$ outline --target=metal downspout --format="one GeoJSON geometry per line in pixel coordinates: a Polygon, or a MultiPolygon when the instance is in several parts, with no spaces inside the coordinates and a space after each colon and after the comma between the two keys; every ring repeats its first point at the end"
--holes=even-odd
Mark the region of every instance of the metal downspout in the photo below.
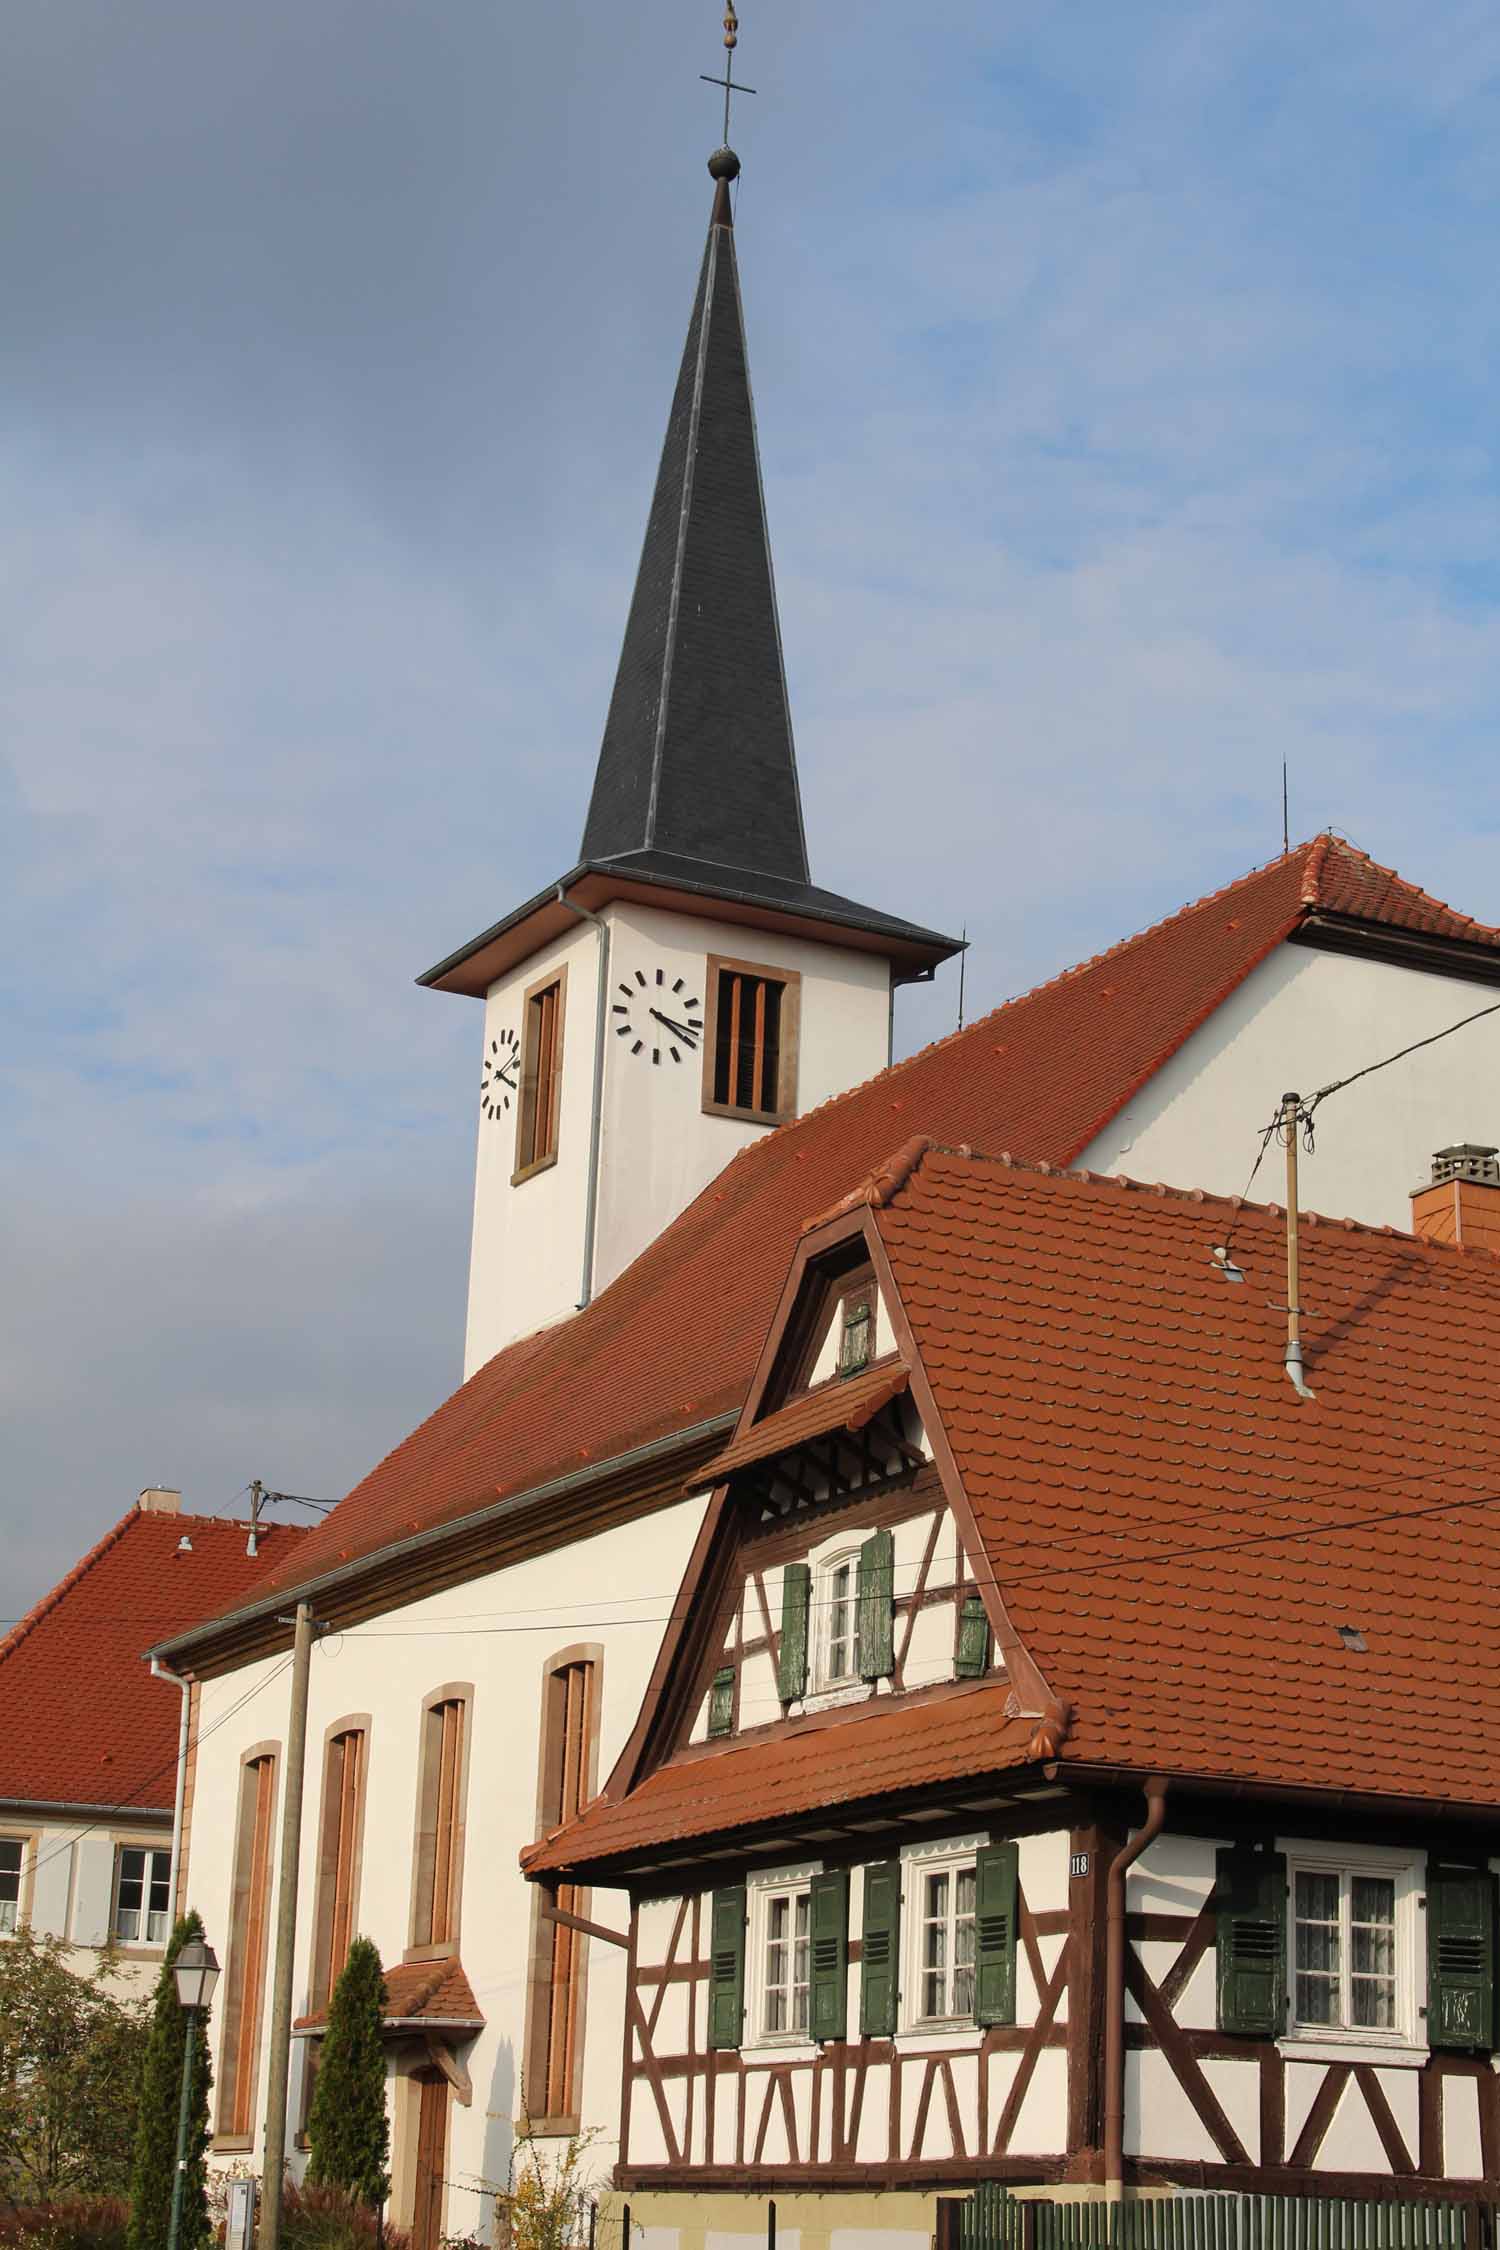
{"type": "Polygon", "coordinates": [[[610,955],[610,930],[606,919],[570,899],[561,884],[555,893],[559,903],[576,917],[593,925],[598,936],[596,1016],[589,1159],[581,1283],[576,1309],[583,1310],[592,1299],[597,1213],[600,1150],[602,1134],[602,1105],[610,955]]]}
{"type": "Polygon", "coordinates": [[[153,1677],[171,1682],[180,1688],[181,1704],[169,1877],[169,1894],[173,1922],[177,1919],[180,1905],[178,1891],[181,1845],[185,1805],[185,1790],[189,1735],[192,1681],[167,1668],[158,1657],[151,1658],[151,1673],[153,1677]]]}
{"type": "Polygon", "coordinates": [[[1125,2028],[1126,1878],[1129,1869],[1160,1832],[1164,1823],[1169,1782],[1164,1776],[1152,1776],[1146,1783],[1147,1816],[1144,1824],[1112,1861],[1107,1880],[1105,1988],[1104,2095],[1104,2184],[1106,2201],[1119,2201],[1123,2194],[1125,2102],[1125,2028]]]}

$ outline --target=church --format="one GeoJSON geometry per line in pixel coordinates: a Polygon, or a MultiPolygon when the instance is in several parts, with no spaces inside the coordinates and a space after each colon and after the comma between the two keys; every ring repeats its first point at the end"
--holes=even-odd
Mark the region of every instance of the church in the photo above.
{"type": "Polygon", "coordinates": [[[214,2013],[214,2164],[235,2171],[263,2161],[292,1608],[313,1607],[288,2133],[294,2169],[330,1995],[354,1932],[373,1938],[386,1965],[394,2220],[425,2250],[450,2237],[489,2239],[519,2130],[560,2149],[581,2133],[609,2211],[655,2250],[765,2237],[767,2197],[803,2241],[928,2242],[938,2199],[988,2180],[1088,2194],[1198,2183],[1386,2194],[1500,2187],[1493,1992],[1499,1685],[1480,1591],[1500,1534],[1485,1506],[1500,1418],[1500,1068],[1482,1027],[1330,1095],[1301,1161],[1302,1223],[1242,1198],[1257,1147],[1271,1146],[1258,1190],[1283,1197],[1276,1113],[1483,1009],[1500,977],[1500,934],[1324,834],[900,1063],[892,1059],[898,992],[956,955],[954,937],[818,887],[804,830],[752,398],[733,197],[738,158],[713,156],[709,226],[577,863],[426,972],[425,986],[481,1003],[474,1215],[464,1382],[233,1607],[154,1652],[192,1685],[178,1901],[196,1906],[226,1969],[214,2013]],[[1289,1381],[1287,1238],[1302,1248],[1304,1379],[1289,1381]]]}

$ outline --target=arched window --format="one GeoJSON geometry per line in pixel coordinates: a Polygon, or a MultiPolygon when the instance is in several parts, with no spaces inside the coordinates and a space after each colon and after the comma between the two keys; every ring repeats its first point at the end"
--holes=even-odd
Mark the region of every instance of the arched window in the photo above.
{"type": "MultiPolygon", "coordinates": [[[[524,2100],[534,2127],[573,2130],[579,2115],[583,2025],[588,1936],[558,1916],[587,1918],[589,1893],[566,1882],[535,1898],[532,1967],[529,1995],[524,2100]]],[[[596,1791],[602,1649],[588,1644],[567,1649],[550,1657],[544,1671],[537,1818],[539,1836],[572,1818],[596,1791]]]]}

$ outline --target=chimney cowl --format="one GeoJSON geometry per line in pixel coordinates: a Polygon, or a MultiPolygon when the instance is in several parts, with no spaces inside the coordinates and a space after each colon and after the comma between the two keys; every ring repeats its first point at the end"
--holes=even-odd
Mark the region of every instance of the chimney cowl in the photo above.
{"type": "Polygon", "coordinates": [[[1453,1179],[1461,1179],[1500,1187],[1500,1149],[1484,1144],[1460,1143],[1435,1151],[1432,1160],[1431,1185],[1442,1185],[1453,1179]]]}
{"type": "Polygon", "coordinates": [[[176,1488],[153,1487],[141,1490],[138,1503],[141,1512],[180,1513],[182,1508],[182,1492],[176,1488]]]}

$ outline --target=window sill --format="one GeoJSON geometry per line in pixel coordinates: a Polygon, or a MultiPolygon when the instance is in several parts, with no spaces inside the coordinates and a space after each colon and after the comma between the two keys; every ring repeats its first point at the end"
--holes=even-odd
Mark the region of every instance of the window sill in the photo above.
{"type": "Polygon", "coordinates": [[[1276,2041],[1277,2050],[1285,2060],[1344,2063],[1363,2062],[1383,2067],[1420,2068],[1429,2060],[1429,2048],[1397,2039],[1351,2035],[1288,2033],[1276,2041]]]}
{"type": "Polygon", "coordinates": [[[533,2119],[521,2118],[516,2120],[514,2129],[518,2139],[532,2140],[577,2137],[581,2130],[581,2117],[577,2115],[561,2115],[533,2119]]]}
{"type": "Polygon", "coordinates": [[[702,1114],[761,1126],[774,1127],[789,1122],[796,1113],[791,1107],[765,1111],[739,1107],[706,1099],[702,1103],[702,1114]]]}
{"type": "Polygon", "coordinates": [[[802,1700],[802,1710],[804,1714],[873,1699],[877,1683],[860,1680],[811,1690],[802,1700]]]}
{"type": "Polygon", "coordinates": [[[816,2060],[822,2050],[819,2043],[801,2035],[785,2036],[770,2035],[745,2044],[741,2049],[742,2060],[747,2067],[768,2066],[778,2062],[816,2060]]]}
{"type": "Polygon", "coordinates": [[[971,2019],[940,2019],[928,2025],[915,2024],[906,2026],[895,2035],[894,2044],[899,2053],[935,2048],[943,2049],[976,2046],[982,2041],[986,2028],[971,2019]]]}
{"type": "Polygon", "coordinates": [[[513,1170],[511,1177],[511,1185],[515,1187],[555,1166],[558,1161],[557,1151],[513,1170]]]}
{"type": "Polygon", "coordinates": [[[456,1941],[449,1941],[408,1946],[402,1956],[403,1964],[418,1963],[457,1958],[458,1948],[456,1941]]]}
{"type": "Polygon", "coordinates": [[[213,2135],[210,2144],[211,2153],[251,2153],[254,2147],[254,2135],[247,2133],[225,2133],[213,2135]]]}

